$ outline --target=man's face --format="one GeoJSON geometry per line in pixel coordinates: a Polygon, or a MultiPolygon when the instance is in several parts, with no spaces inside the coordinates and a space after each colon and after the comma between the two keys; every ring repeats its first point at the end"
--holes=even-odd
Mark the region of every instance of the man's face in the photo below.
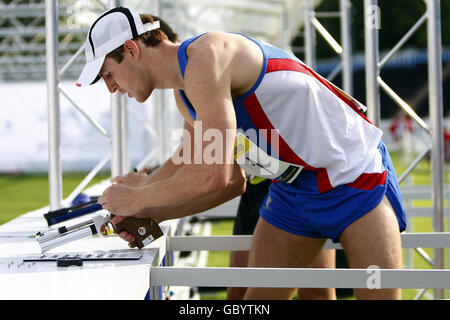
{"type": "Polygon", "coordinates": [[[103,78],[108,89],[112,93],[118,91],[122,94],[127,93],[129,98],[134,97],[139,102],[144,102],[150,95],[153,90],[142,71],[137,66],[136,62],[125,54],[121,64],[112,58],[108,57],[105,60],[99,75],[103,78]]]}

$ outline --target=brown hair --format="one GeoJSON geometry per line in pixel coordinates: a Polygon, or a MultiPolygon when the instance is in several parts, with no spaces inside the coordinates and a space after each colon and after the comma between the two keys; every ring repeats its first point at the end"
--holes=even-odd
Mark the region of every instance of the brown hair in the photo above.
{"type": "MultiPolygon", "coordinates": [[[[173,42],[178,42],[178,36],[168,24],[163,20],[156,16],[153,16],[149,14],[140,14],[140,17],[143,24],[156,21],[160,21],[160,28],[144,33],[133,39],[140,41],[147,46],[154,46],[158,45],[161,41],[166,40],[173,42]]],[[[123,56],[124,48],[122,44],[121,46],[114,50],[110,52],[107,56],[112,58],[119,63],[123,60],[123,56]]]]}

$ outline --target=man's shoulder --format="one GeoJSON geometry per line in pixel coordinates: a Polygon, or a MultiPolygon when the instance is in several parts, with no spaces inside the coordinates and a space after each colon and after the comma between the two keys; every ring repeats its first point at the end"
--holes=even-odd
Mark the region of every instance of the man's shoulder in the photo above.
{"type": "Polygon", "coordinates": [[[236,48],[241,40],[234,34],[219,31],[215,31],[206,33],[200,36],[191,43],[189,45],[186,52],[189,57],[197,53],[203,53],[205,54],[217,52],[224,53],[232,53],[234,48],[236,48]]]}

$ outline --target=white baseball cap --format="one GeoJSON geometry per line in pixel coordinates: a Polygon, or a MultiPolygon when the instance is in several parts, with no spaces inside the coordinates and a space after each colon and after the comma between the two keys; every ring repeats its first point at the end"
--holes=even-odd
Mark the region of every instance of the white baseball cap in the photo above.
{"type": "Polygon", "coordinates": [[[146,32],[156,29],[160,27],[159,21],[143,24],[139,15],[130,9],[122,7],[117,7],[104,12],[92,25],[88,33],[86,41],[84,45],[85,49],[86,64],[83,69],[76,83],[77,86],[87,86],[95,83],[100,79],[99,72],[105,59],[106,55],[124,44],[126,40],[132,39],[146,32]]]}

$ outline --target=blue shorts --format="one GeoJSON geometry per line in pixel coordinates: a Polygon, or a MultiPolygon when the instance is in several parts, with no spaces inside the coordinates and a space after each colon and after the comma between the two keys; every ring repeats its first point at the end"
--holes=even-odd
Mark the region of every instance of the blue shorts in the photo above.
{"type": "Polygon", "coordinates": [[[386,178],[384,184],[379,184],[370,189],[361,189],[347,185],[340,185],[327,192],[319,193],[316,172],[303,170],[297,179],[291,184],[283,183],[272,183],[268,193],[260,208],[260,216],[273,226],[293,234],[316,238],[330,238],[334,242],[338,242],[341,234],[349,225],[375,208],[382,200],[386,194],[395,212],[398,221],[400,232],[406,230],[406,215],[393,164],[384,144],[380,143],[378,148],[382,156],[384,166],[386,170],[386,178]]]}

